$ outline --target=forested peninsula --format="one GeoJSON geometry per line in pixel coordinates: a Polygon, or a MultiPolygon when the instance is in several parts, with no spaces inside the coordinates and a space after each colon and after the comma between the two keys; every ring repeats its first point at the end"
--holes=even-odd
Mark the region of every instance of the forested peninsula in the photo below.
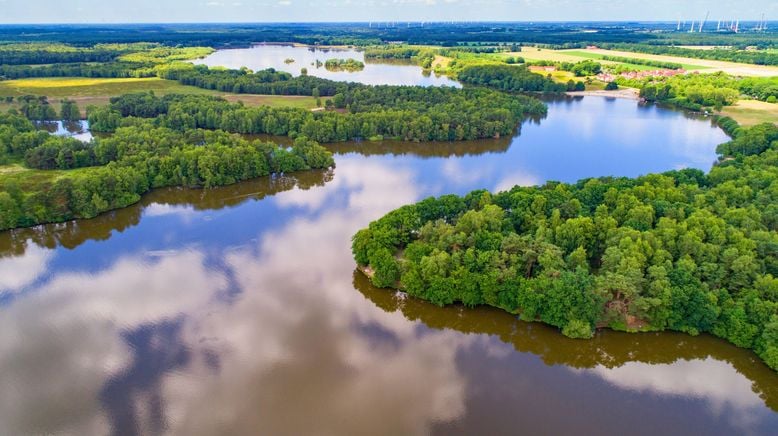
{"type": "Polygon", "coordinates": [[[769,123],[741,129],[728,120],[724,122],[734,139],[717,147],[721,160],[707,174],[690,168],[632,178],[591,178],[572,184],[549,182],[540,187],[517,187],[495,194],[480,189],[463,197],[452,195],[432,198],[394,210],[354,235],[352,247],[356,262],[377,287],[396,288],[438,305],[461,303],[467,306],[488,305],[501,308],[528,321],[539,321],[555,326],[571,338],[590,338],[598,327],[632,331],[676,330],[692,334],[709,333],[756,352],[771,368],[778,370],[778,150],[778,127],[769,123]]]}
{"type": "Polygon", "coordinates": [[[452,141],[499,137],[512,134],[525,117],[546,115],[546,105],[532,97],[505,94],[481,88],[469,89],[375,86],[337,94],[332,99],[334,106],[345,110],[317,111],[286,107],[247,107],[239,103],[231,103],[217,97],[190,95],[169,95],[161,98],[150,94],[132,94],[113,99],[110,106],[89,110],[90,128],[96,132],[112,132],[118,127],[135,123],[138,117],[153,118],[155,124],[181,130],[195,128],[220,129],[234,133],[283,135],[295,137],[302,135],[319,142],[333,142],[357,139],[374,139],[391,138],[409,141],[452,141]]]}
{"type": "Polygon", "coordinates": [[[155,188],[172,186],[207,187],[230,184],[260,176],[335,166],[331,153],[313,141],[299,135],[291,149],[256,140],[251,141],[225,131],[194,129],[178,130],[156,125],[151,120],[135,119],[131,126],[116,129],[112,135],[87,143],[71,138],[59,137],[36,129],[34,124],[20,114],[0,114],[0,162],[18,162],[21,170],[4,174],[0,181],[0,230],[79,218],[90,218],[107,211],[127,206],[140,200],[141,195],[155,188]]]}

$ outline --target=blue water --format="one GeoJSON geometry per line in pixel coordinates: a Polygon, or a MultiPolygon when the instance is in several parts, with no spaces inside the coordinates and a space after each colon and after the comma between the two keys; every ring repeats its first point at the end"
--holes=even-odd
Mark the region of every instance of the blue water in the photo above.
{"type": "Polygon", "coordinates": [[[356,231],[392,209],[430,196],[481,189],[500,190],[514,186],[605,175],[628,176],[687,167],[710,169],[716,145],[728,138],[708,121],[632,101],[587,97],[551,101],[546,119],[525,123],[514,138],[459,144],[354,144],[335,145],[337,167],[331,172],[302,173],[289,178],[263,179],[207,191],[172,189],[151,193],[140,204],[90,220],[0,233],[0,434],[130,434],[366,434],[380,428],[390,434],[499,433],[548,429],[591,434],[654,434],[671,430],[712,434],[769,433],[777,427],[778,377],[746,351],[708,337],[602,334],[592,341],[572,341],[543,326],[520,323],[507,314],[438,307],[397,298],[386,291],[371,289],[355,274],[349,239],[356,231]]]}

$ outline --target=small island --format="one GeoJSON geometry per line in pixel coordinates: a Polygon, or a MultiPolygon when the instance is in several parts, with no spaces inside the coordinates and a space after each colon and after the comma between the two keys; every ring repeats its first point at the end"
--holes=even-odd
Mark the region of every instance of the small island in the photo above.
{"type": "Polygon", "coordinates": [[[362,71],[366,65],[362,62],[352,58],[344,59],[336,59],[328,59],[324,64],[325,68],[330,71],[346,71],[351,72],[362,71]]]}
{"type": "Polygon", "coordinates": [[[295,59],[291,58],[286,58],[284,61],[285,64],[291,64],[295,62],[295,59]]]}

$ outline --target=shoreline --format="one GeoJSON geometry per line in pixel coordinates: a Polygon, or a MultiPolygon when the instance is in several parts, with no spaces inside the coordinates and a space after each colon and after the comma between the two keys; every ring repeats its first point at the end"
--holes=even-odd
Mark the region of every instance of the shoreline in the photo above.
{"type": "Polygon", "coordinates": [[[622,88],[624,89],[612,90],[599,90],[577,91],[569,91],[564,94],[571,96],[595,96],[615,98],[620,98],[634,100],[640,100],[638,89],[628,88],[622,88]]]}

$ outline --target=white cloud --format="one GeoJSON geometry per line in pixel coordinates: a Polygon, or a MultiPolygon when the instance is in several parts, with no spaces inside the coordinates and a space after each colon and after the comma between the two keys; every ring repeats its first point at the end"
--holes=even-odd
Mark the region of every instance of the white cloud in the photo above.
{"type": "Polygon", "coordinates": [[[53,251],[39,246],[35,244],[30,244],[23,255],[11,257],[0,257],[0,293],[14,291],[18,291],[34,282],[38,278],[46,271],[47,266],[53,255],[53,251]]]}

